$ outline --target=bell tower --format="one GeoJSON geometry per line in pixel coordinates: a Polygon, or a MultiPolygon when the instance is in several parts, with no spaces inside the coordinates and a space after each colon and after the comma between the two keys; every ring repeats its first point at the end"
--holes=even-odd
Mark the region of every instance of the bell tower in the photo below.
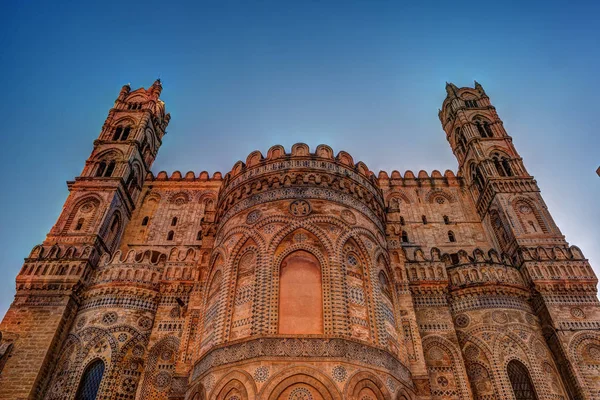
{"type": "Polygon", "coordinates": [[[163,86],[158,79],[150,88],[131,91],[129,85],[124,86],[109,113],[81,174],[68,184],[69,194],[60,216],[42,244],[35,247],[26,259],[17,279],[17,293],[0,326],[3,344],[9,343],[11,351],[0,375],[0,398],[29,399],[42,398],[60,347],[65,340],[81,302],[81,295],[89,284],[101,255],[114,252],[118,248],[122,233],[137,203],[144,180],[156,156],[171,116],[165,112],[165,105],[159,98],[163,86]]]}
{"type": "Polygon", "coordinates": [[[535,180],[527,171],[521,158],[489,98],[481,85],[475,81],[474,88],[459,88],[450,82],[446,84],[447,96],[439,113],[439,117],[446,135],[459,164],[459,173],[465,180],[472,193],[479,215],[489,228],[500,251],[514,256],[520,246],[543,245],[566,245],[564,238],[548,211],[535,180]]]}

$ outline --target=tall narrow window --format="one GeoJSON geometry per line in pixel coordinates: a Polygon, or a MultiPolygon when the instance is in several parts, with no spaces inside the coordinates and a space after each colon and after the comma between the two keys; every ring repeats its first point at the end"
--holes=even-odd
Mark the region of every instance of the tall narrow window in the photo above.
{"type": "Polygon", "coordinates": [[[473,108],[477,107],[477,103],[476,100],[465,100],[465,104],[467,108],[473,108]]]}
{"type": "Polygon", "coordinates": [[[323,312],[321,266],[316,257],[308,252],[300,250],[290,254],[282,261],[280,270],[279,305],[279,334],[320,334],[324,332],[323,321],[323,312]]]}
{"type": "Polygon", "coordinates": [[[105,368],[104,361],[97,359],[88,365],[82,376],[80,384],[75,397],[76,400],[95,400],[97,396],[105,368]]]}
{"type": "Polygon", "coordinates": [[[83,226],[84,222],[84,218],[80,218],[77,222],[75,229],[77,231],[81,230],[83,226]]]}
{"type": "Polygon", "coordinates": [[[400,223],[401,225],[405,225],[405,220],[403,216],[401,216],[400,219],[400,223]]]}
{"type": "Polygon", "coordinates": [[[450,242],[456,242],[456,239],[454,233],[452,231],[448,231],[448,238],[450,242]]]}
{"type": "Polygon", "coordinates": [[[100,163],[96,172],[96,177],[101,177],[104,175],[107,166],[105,161],[100,162],[100,163]]]}
{"type": "Polygon", "coordinates": [[[130,133],[131,128],[130,127],[126,127],[123,131],[123,133],[121,139],[122,141],[127,140],[130,133]]]}
{"type": "Polygon", "coordinates": [[[147,226],[149,221],[149,217],[147,216],[143,218],[142,222],[142,226],[147,226]]]}
{"type": "Polygon", "coordinates": [[[484,122],[484,130],[486,133],[486,137],[488,137],[490,138],[494,136],[490,126],[488,122],[484,122]]]}
{"type": "Polygon", "coordinates": [[[170,241],[172,241],[174,237],[174,231],[169,231],[167,236],[167,240],[170,241]]]}
{"type": "Polygon", "coordinates": [[[502,165],[505,171],[507,176],[513,176],[513,174],[512,170],[510,166],[510,163],[508,159],[504,158],[502,161],[502,165]]]}
{"type": "Polygon", "coordinates": [[[108,177],[112,176],[112,174],[115,168],[115,161],[111,161],[108,165],[108,166],[104,174],[104,177],[108,177]]]}
{"type": "Polygon", "coordinates": [[[516,400],[536,400],[538,399],[527,368],[520,362],[516,360],[511,360],[507,366],[507,372],[510,380],[514,395],[516,400]]]}
{"type": "Polygon", "coordinates": [[[201,230],[197,232],[196,240],[202,240],[202,232],[201,230]]]}
{"type": "Polygon", "coordinates": [[[117,127],[114,133],[113,137],[113,141],[118,141],[122,133],[123,129],[120,125],[119,127],[117,127]]]}
{"type": "Polygon", "coordinates": [[[171,222],[171,226],[176,226],[177,224],[178,219],[177,217],[173,217],[171,222]]]}
{"type": "Polygon", "coordinates": [[[427,224],[427,222],[428,224],[427,219],[425,215],[422,215],[422,220],[423,224],[427,224]]]}
{"type": "Polygon", "coordinates": [[[480,136],[482,137],[486,137],[486,133],[481,122],[480,121],[476,121],[475,123],[477,128],[477,130],[480,136]]]}
{"type": "Polygon", "coordinates": [[[449,223],[450,225],[450,220],[448,216],[446,215],[443,216],[444,224],[448,225],[449,223]]]}
{"type": "Polygon", "coordinates": [[[402,231],[401,237],[401,241],[404,243],[408,243],[409,241],[408,235],[406,231],[402,231]]]}

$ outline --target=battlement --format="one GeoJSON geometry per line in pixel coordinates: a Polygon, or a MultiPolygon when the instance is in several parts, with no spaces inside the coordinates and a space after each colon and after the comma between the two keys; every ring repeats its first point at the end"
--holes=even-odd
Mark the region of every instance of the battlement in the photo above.
{"type": "Polygon", "coordinates": [[[421,186],[425,185],[438,186],[454,186],[462,184],[462,177],[458,176],[451,170],[446,170],[443,175],[437,170],[432,171],[431,174],[423,170],[419,171],[417,176],[414,175],[413,171],[408,170],[402,175],[396,169],[389,174],[385,171],[380,171],[377,179],[380,186],[388,186],[397,185],[408,186],[412,185],[421,186]]]}

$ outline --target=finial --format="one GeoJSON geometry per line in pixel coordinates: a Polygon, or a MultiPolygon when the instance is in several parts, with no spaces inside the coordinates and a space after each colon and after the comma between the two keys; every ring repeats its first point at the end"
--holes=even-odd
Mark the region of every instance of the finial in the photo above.
{"type": "Polygon", "coordinates": [[[456,92],[457,88],[453,83],[446,82],[446,88],[445,86],[448,95],[451,96],[456,96],[456,92]]]}
{"type": "Polygon", "coordinates": [[[480,93],[485,94],[485,92],[482,86],[475,80],[474,81],[474,85],[475,89],[477,89],[480,93]]]}

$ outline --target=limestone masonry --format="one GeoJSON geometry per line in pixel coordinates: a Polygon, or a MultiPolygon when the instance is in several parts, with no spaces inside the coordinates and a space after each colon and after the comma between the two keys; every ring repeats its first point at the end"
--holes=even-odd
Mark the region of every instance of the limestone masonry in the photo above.
{"type": "Polygon", "coordinates": [[[16,279],[16,297],[0,326],[0,399],[144,399],[292,400],[537,399],[600,399],[600,309],[596,291],[597,279],[581,250],[568,244],[547,209],[534,178],[528,172],[482,86],[460,88],[448,83],[439,118],[459,165],[458,172],[380,172],[378,176],[343,150],[336,154],[325,144],[311,150],[306,144],[271,147],[265,156],[256,150],[226,174],[150,173],[170,118],[160,97],[162,84],[157,80],[149,89],[123,87],[104,124],[80,176],[68,184],[70,192],[60,216],[42,244],[33,248],[16,279]]]}

